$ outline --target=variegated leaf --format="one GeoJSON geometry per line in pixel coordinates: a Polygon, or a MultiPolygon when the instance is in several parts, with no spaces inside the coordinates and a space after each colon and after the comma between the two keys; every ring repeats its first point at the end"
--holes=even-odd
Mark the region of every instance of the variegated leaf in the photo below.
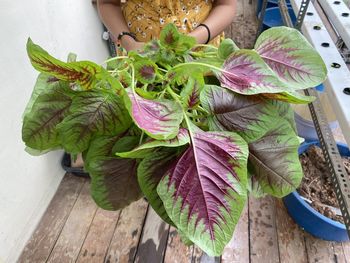
{"type": "Polygon", "coordinates": [[[316,86],[322,83],[325,79],[327,75],[327,69],[321,57],[315,49],[298,30],[286,27],[276,27],[265,31],[260,35],[255,44],[255,50],[259,53],[261,57],[270,67],[286,84],[294,89],[303,89],[316,86]]]}
{"type": "Polygon", "coordinates": [[[141,97],[135,92],[131,88],[127,90],[127,96],[124,96],[125,100],[125,104],[136,125],[141,129],[148,135],[153,138],[159,140],[165,140],[174,138],[178,133],[180,124],[183,119],[183,111],[181,106],[179,103],[169,100],[151,100],[145,99],[141,97]]]}
{"type": "Polygon", "coordinates": [[[226,244],[231,240],[234,229],[245,202],[247,189],[247,173],[246,169],[248,150],[245,141],[236,134],[228,132],[204,132],[190,125],[191,145],[166,174],[160,182],[157,188],[158,193],[163,202],[169,217],[183,234],[211,256],[217,256],[221,254],[226,244]]]}

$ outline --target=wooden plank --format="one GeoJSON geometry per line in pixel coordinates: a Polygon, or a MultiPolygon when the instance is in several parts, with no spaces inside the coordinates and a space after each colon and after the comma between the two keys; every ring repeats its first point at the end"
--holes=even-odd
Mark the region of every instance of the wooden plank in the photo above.
{"type": "Polygon", "coordinates": [[[54,246],[61,231],[76,201],[84,183],[85,179],[68,174],[66,174],[62,180],[53,198],[39,223],[39,224],[23,251],[18,261],[19,262],[45,262],[49,256],[51,251],[54,246]]]}
{"type": "Polygon", "coordinates": [[[138,247],[137,253],[135,258],[135,262],[145,263],[149,263],[162,262],[163,260],[165,250],[166,246],[169,229],[169,225],[162,220],[151,207],[149,207],[140,243],[138,247]]]}
{"type": "Polygon", "coordinates": [[[140,200],[131,204],[127,207],[122,210],[119,219],[117,226],[114,232],[113,238],[110,244],[106,257],[105,261],[106,263],[115,262],[122,263],[133,262],[137,249],[142,230],[143,225],[145,218],[147,210],[148,204],[144,199],[140,199],[140,200]]]}
{"type": "Polygon", "coordinates": [[[48,260],[48,262],[75,262],[79,254],[82,245],[85,239],[94,216],[97,209],[96,205],[90,196],[90,183],[86,181],[78,198],[62,230],[62,231],[48,260]]]}
{"type": "Polygon", "coordinates": [[[220,257],[212,257],[208,255],[205,253],[203,253],[200,259],[200,263],[220,263],[221,261],[220,257]]]}
{"type": "Polygon", "coordinates": [[[275,200],[276,204],[276,224],[278,239],[278,243],[281,263],[296,263],[294,262],[303,263],[307,263],[307,254],[305,246],[304,235],[302,230],[296,225],[292,219],[288,214],[282,200],[275,200]]]}
{"type": "Polygon", "coordinates": [[[193,263],[199,263],[201,262],[201,258],[204,253],[198,246],[194,245],[193,246],[192,262],[193,263]]]}
{"type": "Polygon", "coordinates": [[[343,250],[342,244],[337,242],[332,242],[334,257],[334,262],[337,263],[347,263],[350,261],[347,261],[343,250]]]}
{"type": "Polygon", "coordinates": [[[199,246],[193,245],[192,263],[220,263],[221,261],[220,257],[211,257],[209,256],[198,247],[199,246]]]}
{"type": "Polygon", "coordinates": [[[331,242],[318,239],[305,232],[305,239],[307,252],[308,260],[309,263],[324,262],[334,262],[334,256],[332,244],[331,242]]]}
{"type": "Polygon", "coordinates": [[[222,263],[238,263],[249,262],[249,229],[248,206],[248,202],[243,211],[240,219],[236,226],[233,237],[229,243],[225,248],[223,254],[221,258],[222,263]]]}
{"type": "Polygon", "coordinates": [[[348,242],[344,243],[346,242],[342,243],[343,251],[346,261],[346,262],[350,262],[350,242],[348,242]]]}
{"type": "Polygon", "coordinates": [[[119,217],[120,211],[107,211],[99,208],[97,211],[90,228],[81,250],[77,261],[78,263],[93,262],[103,262],[113,235],[119,217]]]}
{"type": "Polygon", "coordinates": [[[171,226],[169,231],[169,235],[166,250],[164,259],[164,263],[189,263],[192,261],[193,247],[194,246],[188,246],[184,245],[176,229],[176,228],[171,226]]]}
{"type": "Polygon", "coordinates": [[[250,246],[251,256],[250,258],[252,263],[268,263],[279,262],[279,256],[277,235],[276,231],[275,208],[275,199],[267,195],[266,197],[258,199],[251,197],[249,199],[250,240],[250,246]]]}

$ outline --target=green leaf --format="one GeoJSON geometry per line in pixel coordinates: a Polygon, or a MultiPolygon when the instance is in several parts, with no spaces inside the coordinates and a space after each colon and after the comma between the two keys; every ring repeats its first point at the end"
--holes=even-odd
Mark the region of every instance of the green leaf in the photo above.
{"type": "Polygon", "coordinates": [[[223,59],[225,59],[230,56],[229,55],[233,53],[233,51],[239,50],[239,49],[232,39],[227,39],[229,38],[225,39],[221,42],[219,47],[218,50],[218,56],[223,59]]]}
{"type": "Polygon", "coordinates": [[[160,35],[160,44],[166,47],[174,47],[177,45],[180,38],[180,34],[174,24],[168,24],[161,30],[160,35]]]}
{"type": "Polygon", "coordinates": [[[174,225],[173,223],[167,214],[162,201],[159,196],[156,190],[159,182],[172,163],[175,161],[177,154],[172,150],[162,148],[157,151],[154,151],[141,161],[138,167],[137,173],[139,185],[143,193],[152,207],[155,211],[163,220],[169,224],[174,225]]]}
{"type": "Polygon", "coordinates": [[[125,89],[129,87],[131,87],[131,85],[132,79],[130,74],[126,71],[123,71],[119,72],[117,77],[118,79],[118,80],[125,89]]]}
{"type": "Polygon", "coordinates": [[[146,99],[152,100],[157,98],[157,96],[159,93],[160,92],[148,91],[147,91],[141,88],[135,88],[135,92],[142,97],[146,99]]]}
{"type": "Polygon", "coordinates": [[[196,42],[196,39],[193,37],[187,35],[181,34],[179,41],[175,49],[176,53],[179,54],[183,54],[185,53],[195,46],[196,42]]]}
{"type": "Polygon", "coordinates": [[[315,99],[315,97],[311,96],[304,95],[302,94],[298,91],[285,91],[287,92],[275,93],[265,93],[261,95],[266,98],[278,100],[291,103],[294,104],[307,104],[313,102],[315,99]]]}
{"type": "MultiPolygon", "coordinates": [[[[234,131],[238,133],[248,143],[256,140],[260,138],[268,131],[269,131],[276,121],[283,120],[275,106],[276,102],[256,96],[244,96],[230,91],[214,85],[207,85],[201,95],[201,101],[203,106],[208,112],[212,114],[209,118],[209,126],[211,130],[234,131]]],[[[289,105],[288,104],[280,102],[283,104],[289,105]]]]}
{"type": "Polygon", "coordinates": [[[160,147],[168,147],[175,148],[188,144],[190,140],[189,139],[189,135],[187,129],[181,128],[180,127],[178,135],[174,138],[169,140],[158,140],[150,139],[144,143],[131,150],[132,151],[123,152],[119,150],[116,153],[116,155],[125,158],[144,158],[148,156],[148,155],[152,155],[152,152],[154,152],[154,149],[160,147]]]}
{"type": "Polygon", "coordinates": [[[43,91],[54,88],[55,87],[63,84],[64,85],[68,85],[66,84],[60,83],[58,79],[49,75],[44,73],[40,73],[37,79],[30,98],[28,103],[23,114],[23,118],[30,112],[36,99],[43,91]]]}
{"type": "Polygon", "coordinates": [[[234,230],[247,197],[247,177],[246,170],[248,151],[247,143],[239,136],[232,132],[205,132],[192,125],[188,119],[187,122],[191,138],[191,144],[166,173],[158,184],[157,191],[163,202],[168,215],[180,231],[209,255],[214,256],[221,255],[224,248],[231,239],[234,230]]]}
{"type": "Polygon", "coordinates": [[[254,47],[261,57],[278,76],[283,82],[294,90],[314,87],[322,83],[327,78],[327,69],[321,57],[316,50],[298,30],[286,27],[275,27],[263,32],[258,38],[254,47]]]}
{"type": "Polygon", "coordinates": [[[114,93],[110,91],[98,90],[99,91],[92,90],[90,91],[79,92],[74,99],[70,110],[71,114],[64,119],[58,126],[59,131],[62,144],[66,151],[72,153],[79,153],[85,151],[89,146],[91,138],[95,135],[117,135],[127,130],[131,124],[131,119],[123,104],[123,100],[114,93]]]}
{"type": "Polygon", "coordinates": [[[195,108],[200,102],[200,94],[204,86],[204,79],[202,75],[201,74],[197,74],[189,77],[187,83],[183,89],[181,91],[180,95],[183,107],[186,109],[190,108],[195,108]]]}
{"type": "Polygon", "coordinates": [[[285,120],[278,120],[263,137],[249,144],[249,161],[253,169],[253,176],[264,192],[279,198],[283,197],[295,190],[299,185],[302,179],[303,174],[298,154],[299,141],[297,136],[290,126],[289,122],[285,120]]]}
{"type": "Polygon", "coordinates": [[[183,118],[183,111],[181,105],[175,101],[164,99],[150,100],[142,98],[131,89],[127,89],[127,96],[124,96],[125,105],[127,108],[135,124],[141,129],[149,136],[155,139],[161,140],[165,140],[174,138],[178,134],[179,128],[183,118]]]}
{"type": "Polygon", "coordinates": [[[67,83],[62,82],[58,82],[49,89],[41,91],[32,106],[30,106],[30,111],[26,113],[23,120],[22,133],[22,138],[26,145],[31,148],[42,151],[59,147],[61,143],[56,126],[68,115],[72,102],[72,98],[74,94],[69,87],[67,83]]]}
{"type": "MultiPolygon", "coordinates": [[[[118,142],[119,138],[118,136],[100,136],[94,138],[91,143],[85,159],[85,169],[89,172],[91,179],[91,193],[92,197],[98,206],[107,210],[116,210],[124,208],[132,202],[137,200],[142,197],[142,195],[137,180],[137,164],[136,160],[130,159],[116,158],[112,153],[113,146],[118,142]]],[[[129,147],[123,150],[127,150],[136,146],[132,144],[136,140],[130,139],[129,143],[125,144],[129,147]]]]}
{"type": "Polygon", "coordinates": [[[61,147],[52,148],[45,150],[39,150],[28,147],[25,147],[25,151],[31,155],[34,156],[40,156],[45,154],[51,151],[53,151],[61,149],[61,147]]]}
{"type": "Polygon", "coordinates": [[[28,38],[27,47],[27,52],[31,62],[34,68],[40,72],[49,74],[61,80],[65,81],[78,83],[82,87],[85,89],[91,89],[95,87],[98,82],[102,80],[106,80],[114,89],[121,90],[121,85],[117,82],[112,80],[110,76],[106,70],[100,66],[94,63],[89,61],[71,62],[66,63],[55,58],[50,55],[43,49],[39,46],[35,44],[28,38]]]}
{"type": "Polygon", "coordinates": [[[143,59],[141,60],[139,60],[134,63],[135,71],[135,75],[138,81],[139,81],[144,84],[148,84],[153,83],[155,79],[158,72],[158,66],[153,62],[149,60],[143,59]]]}

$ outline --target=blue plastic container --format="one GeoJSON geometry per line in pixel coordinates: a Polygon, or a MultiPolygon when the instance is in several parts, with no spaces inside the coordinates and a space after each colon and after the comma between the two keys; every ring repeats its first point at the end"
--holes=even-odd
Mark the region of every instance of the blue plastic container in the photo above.
{"type": "MultiPolygon", "coordinates": [[[[345,225],[338,222],[330,219],[324,216],[311,207],[308,203],[304,201],[298,193],[295,191],[283,198],[283,201],[287,209],[289,214],[297,224],[301,227],[307,232],[318,238],[325,240],[332,241],[336,241],[340,242],[349,241],[349,237],[347,233],[345,225]]],[[[342,156],[350,156],[350,152],[348,146],[341,143],[337,143],[338,150],[342,156]]],[[[300,146],[298,152],[300,154],[304,152],[312,145],[316,145],[320,146],[319,141],[313,141],[304,143],[300,146]]]]}
{"type": "MultiPolygon", "coordinates": [[[[278,0],[268,0],[267,4],[267,8],[276,7],[278,7],[278,0]]],[[[257,17],[261,11],[262,7],[263,0],[258,0],[256,13],[257,17]]],[[[288,7],[291,7],[291,4],[289,0],[286,1],[288,7]]]]}
{"type": "Polygon", "coordinates": [[[322,92],[320,93],[324,92],[324,88],[325,89],[323,85],[324,84],[321,84],[317,86],[316,85],[315,89],[320,92],[322,92]]]}
{"type": "MultiPolygon", "coordinates": [[[[294,113],[294,118],[296,125],[298,136],[304,138],[305,140],[312,141],[318,140],[318,136],[313,121],[305,119],[301,116],[295,112],[294,113]]],[[[328,123],[329,129],[333,130],[339,127],[339,122],[337,121],[333,121],[328,123]]]]}
{"type": "MultiPolygon", "coordinates": [[[[280,11],[278,7],[273,7],[271,8],[267,8],[265,14],[265,16],[263,22],[263,30],[266,30],[272,27],[282,26],[284,25],[283,22],[280,11]]],[[[289,13],[293,24],[295,24],[296,20],[296,17],[292,8],[290,7],[289,6],[288,11],[289,13]]]]}

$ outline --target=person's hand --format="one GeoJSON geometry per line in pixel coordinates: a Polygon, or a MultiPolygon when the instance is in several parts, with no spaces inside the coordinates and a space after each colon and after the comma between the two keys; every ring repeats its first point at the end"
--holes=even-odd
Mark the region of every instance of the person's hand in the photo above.
{"type": "Polygon", "coordinates": [[[134,43],[133,43],[126,48],[127,51],[134,50],[140,50],[144,47],[145,43],[144,42],[140,42],[134,41],[134,43]]]}
{"type": "Polygon", "coordinates": [[[126,51],[134,50],[138,50],[142,49],[145,43],[144,42],[140,42],[136,41],[131,37],[127,36],[124,36],[121,41],[121,45],[126,49],[126,51]]]}

